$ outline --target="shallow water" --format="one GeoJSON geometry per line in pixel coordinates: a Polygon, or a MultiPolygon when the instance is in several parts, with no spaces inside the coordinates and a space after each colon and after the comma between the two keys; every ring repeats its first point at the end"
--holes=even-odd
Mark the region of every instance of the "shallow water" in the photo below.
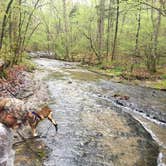
{"type": "Polygon", "coordinates": [[[14,151],[12,149],[13,140],[12,138],[13,136],[11,130],[6,127],[2,124],[0,122],[0,166],[13,166],[14,160],[14,151]]]}
{"type": "MultiPolygon", "coordinates": [[[[165,137],[166,133],[166,127],[164,123],[160,124],[161,118],[157,119],[159,113],[165,111],[165,93],[148,89],[130,86],[111,82],[108,78],[90,72],[85,69],[78,67],[76,63],[71,63],[45,59],[36,59],[35,61],[40,67],[39,74],[48,86],[52,100],[50,107],[54,110],[54,116],[58,123],[59,127],[58,133],[56,133],[54,128],[47,120],[39,124],[38,131],[46,138],[43,138],[50,150],[47,160],[45,160],[44,165],[53,166],[107,166],[125,166],[145,166],[154,166],[162,164],[165,160],[165,151],[166,141],[165,137]],[[118,105],[112,96],[117,93],[130,96],[129,101],[125,101],[124,106],[118,105]],[[152,116],[157,116],[153,122],[153,117],[149,117],[146,113],[148,109],[151,110],[151,108],[160,112],[152,116]],[[137,112],[138,108],[139,109],[144,110],[138,113],[137,112]]],[[[151,111],[147,113],[151,115],[151,111]]]]}

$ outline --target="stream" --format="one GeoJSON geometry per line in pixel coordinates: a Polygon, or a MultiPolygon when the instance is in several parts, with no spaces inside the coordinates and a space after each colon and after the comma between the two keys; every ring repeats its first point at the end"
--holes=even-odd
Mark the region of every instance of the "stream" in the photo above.
{"type": "Polygon", "coordinates": [[[42,165],[51,166],[135,166],[165,166],[166,162],[166,92],[158,91],[152,89],[126,85],[112,82],[108,77],[102,76],[88,71],[88,70],[81,67],[76,63],[72,63],[46,59],[33,59],[38,66],[38,77],[40,78],[47,84],[51,98],[51,104],[49,105],[53,111],[53,115],[59,126],[59,130],[56,134],[54,127],[50,125],[50,122],[46,120],[38,125],[38,132],[43,136],[42,141],[44,141],[49,149],[48,156],[42,165]],[[119,100],[112,96],[118,94],[129,96],[129,100],[119,100]]]}

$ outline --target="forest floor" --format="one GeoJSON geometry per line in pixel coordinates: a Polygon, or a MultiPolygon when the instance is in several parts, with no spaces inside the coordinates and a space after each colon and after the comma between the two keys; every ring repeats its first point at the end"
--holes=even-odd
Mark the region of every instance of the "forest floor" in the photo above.
{"type": "Polygon", "coordinates": [[[166,90],[166,66],[159,68],[157,72],[153,74],[148,72],[147,70],[142,68],[136,69],[132,72],[125,71],[118,67],[108,68],[103,68],[96,66],[89,66],[87,67],[89,71],[97,73],[103,75],[105,75],[112,78],[110,79],[115,82],[127,84],[134,85],[142,86],[143,87],[147,87],[160,90],[166,90]]]}

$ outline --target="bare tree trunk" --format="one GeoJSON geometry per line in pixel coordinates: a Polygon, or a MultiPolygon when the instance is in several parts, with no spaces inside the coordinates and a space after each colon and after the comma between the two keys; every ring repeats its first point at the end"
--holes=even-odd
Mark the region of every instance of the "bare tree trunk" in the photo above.
{"type": "Polygon", "coordinates": [[[25,42],[27,35],[27,31],[28,33],[29,26],[31,22],[32,17],[40,1],[41,0],[37,0],[33,8],[33,9],[29,15],[29,17],[28,17],[25,29],[24,34],[22,38],[21,47],[21,51],[25,50],[24,49],[25,42]]]}
{"type": "Polygon", "coordinates": [[[21,23],[20,24],[21,14],[21,6],[22,0],[17,0],[15,3],[15,7],[12,12],[13,17],[12,18],[13,22],[12,20],[12,52],[14,53],[13,57],[12,64],[17,64],[19,60],[20,47],[21,33],[20,25],[21,23]]]}
{"type": "Polygon", "coordinates": [[[68,24],[67,13],[66,4],[66,0],[63,0],[63,13],[64,25],[65,39],[65,59],[69,59],[69,42],[68,39],[69,37],[68,34],[69,36],[68,31],[68,24]]]}
{"type": "Polygon", "coordinates": [[[48,24],[45,17],[43,17],[43,20],[45,25],[45,29],[47,36],[47,50],[50,56],[50,50],[51,52],[50,47],[50,32],[49,21],[48,24]]]}
{"type": "Polygon", "coordinates": [[[138,63],[137,61],[137,57],[138,58],[140,53],[139,52],[138,48],[139,42],[139,38],[141,23],[141,5],[139,1],[138,11],[137,22],[137,29],[135,39],[135,49],[134,54],[132,58],[131,73],[133,71],[134,67],[134,65],[138,63]]]}
{"type": "Polygon", "coordinates": [[[157,23],[153,33],[153,42],[152,57],[152,65],[150,71],[152,72],[156,72],[156,66],[157,56],[157,52],[158,38],[159,31],[161,20],[161,14],[162,13],[158,12],[157,23]]]}
{"type": "Polygon", "coordinates": [[[111,10],[112,0],[109,1],[109,6],[108,11],[109,9],[108,14],[108,19],[107,32],[107,60],[108,60],[110,49],[110,38],[111,24],[111,14],[112,14],[111,10]]]}
{"type": "Polygon", "coordinates": [[[119,0],[116,0],[117,7],[117,11],[115,12],[117,12],[116,17],[116,23],[115,32],[113,45],[112,54],[112,62],[115,58],[115,52],[117,41],[118,34],[119,22],[119,4],[120,4],[119,0]]]}
{"type": "Polygon", "coordinates": [[[26,48],[29,43],[30,40],[33,35],[38,28],[41,23],[39,22],[32,30],[28,37],[27,36],[27,41],[25,47],[26,48]]]}
{"type": "Polygon", "coordinates": [[[83,32],[83,35],[89,40],[91,49],[92,49],[96,56],[97,58],[99,56],[97,51],[94,45],[93,40],[91,36],[92,35],[88,36],[87,34],[83,32]]]}
{"type": "Polygon", "coordinates": [[[9,19],[8,17],[9,23],[9,28],[8,26],[9,36],[9,41],[10,49],[10,53],[12,50],[12,17],[11,19],[12,15],[12,12],[10,10],[9,15],[9,19]]]}
{"type": "Polygon", "coordinates": [[[22,0],[19,0],[18,3],[19,8],[18,13],[19,13],[18,24],[18,34],[16,46],[16,53],[17,55],[16,64],[17,62],[22,60],[22,55],[20,54],[21,52],[21,46],[22,32],[22,0]]]}
{"type": "MultiPolygon", "coordinates": [[[[153,31],[151,39],[152,43],[150,47],[150,51],[148,52],[147,61],[147,69],[152,73],[156,72],[157,68],[156,70],[157,61],[158,57],[157,52],[158,38],[160,26],[161,21],[161,17],[162,13],[161,14],[160,10],[155,10],[152,6],[151,9],[151,18],[153,27],[153,31]],[[157,17],[155,19],[155,16],[154,9],[157,13],[157,17]]],[[[161,9],[163,4],[162,5],[162,1],[160,1],[160,8],[158,9],[161,9]]],[[[152,5],[154,5],[155,1],[153,0],[152,1],[152,5]]]]}
{"type": "Polygon", "coordinates": [[[137,21],[138,19],[137,26],[137,30],[135,40],[136,38],[135,43],[135,55],[136,57],[139,56],[139,49],[138,51],[139,39],[140,30],[141,22],[141,3],[138,10],[138,16],[137,21]]]}
{"type": "Polygon", "coordinates": [[[7,22],[7,17],[9,13],[11,7],[14,0],[10,0],[7,6],[3,19],[2,25],[2,29],[0,37],[0,51],[2,49],[3,41],[5,30],[5,29],[7,22]]]}
{"type": "Polygon", "coordinates": [[[104,24],[105,10],[105,0],[100,0],[99,11],[98,26],[98,58],[97,56],[99,63],[101,63],[101,59],[103,51],[101,50],[103,50],[104,36],[104,24]]]}

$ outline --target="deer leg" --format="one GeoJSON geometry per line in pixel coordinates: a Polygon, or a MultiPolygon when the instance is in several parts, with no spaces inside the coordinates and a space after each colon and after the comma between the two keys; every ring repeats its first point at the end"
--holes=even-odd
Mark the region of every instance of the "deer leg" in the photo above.
{"type": "Polygon", "coordinates": [[[48,116],[48,120],[51,121],[51,124],[52,122],[55,127],[57,132],[58,130],[58,126],[56,122],[53,118],[52,116],[52,112],[50,112],[48,116]]]}
{"type": "Polygon", "coordinates": [[[32,128],[32,134],[34,137],[38,135],[36,131],[36,128],[32,128]]]}

